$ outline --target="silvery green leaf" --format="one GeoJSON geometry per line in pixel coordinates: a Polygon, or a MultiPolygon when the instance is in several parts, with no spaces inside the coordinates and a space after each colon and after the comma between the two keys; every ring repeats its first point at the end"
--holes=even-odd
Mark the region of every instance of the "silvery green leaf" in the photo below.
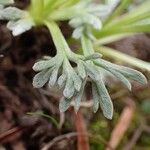
{"type": "Polygon", "coordinates": [[[67,78],[67,79],[64,91],[63,90],[63,95],[67,98],[69,99],[73,96],[75,91],[73,83],[72,78],[67,78]]]}
{"type": "MultiPolygon", "coordinates": [[[[3,10],[4,6],[2,5],[0,5],[0,10],[1,11],[3,10]]],[[[2,13],[0,12],[0,14],[2,13]]]]}
{"type": "Polygon", "coordinates": [[[107,90],[103,81],[104,80],[99,80],[99,82],[96,82],[97,87],[99,95],[100,95],[100,102],[99,100],[101,108],[105,117],[109,119],[112,119],[113,113],[113,105],[111,99],[107,90]]]}
{"type": "Polygon", "coordinates": [[[93,102],[93,110],[95,114],[97,111],[98,111],[100,98],[99,94],[97,90],[97,88],[94,82],[92,82],[92,88],[93,102]]]}
{"type": "Polygon", "coordinates": [[[102,65],[104,68],[105,69],[111,73],[122,82],[124,83],[129,90],[131,90],[131,84],[122,74],[115,70],[111,67],[104,65],[102,65]]]}
{"type": "Polygon", "coordinates": [[[23,11],[17,8],[13,7],[8,7],[2,10],[4,11],[1,11],[1,18],[5,20],[17,20],[21,18],[25,15],[25,11],[23,11]]]}
{"type": "Polygon", "coordinates": [[[107,0],[107,4],[113,8],[114,8],[118,5],[121,0],[107,0]]]}
{"type": "Polygon", "coordinates": [[[79,76],[83,79],[86,77],[86,73],[85,68],[82,61],[79,61],[77,65],[77,68],[79,76]]]}
{"type": "Polygon", "coordinates": [[[146,78],[142,73],[138,71],[127,67],[121,66],[114,64],[111,63],[102,59],[98,60],[100,61],[95,61],[96,64],[101,66],[102,67],[106,69],[112,69],[116,71],[117,71],[122,74],[126,77],[130,79],[134,80],[140,83],[145,84],[147,83],[147,79],[146,78]]]}
{"type": "Polygon", "coordinates": [[[42,60],[34,64],[34,66],[32,67],[34,71],[41,71],[41,70],[53,67],[56,62],[56,59],[53,58],[49,60],[42,60]]]}
{"type": "Polygon", "coordinates": [[[7,28],[11,30],[13,35],[16,36],[21,34],[27,31],[28,29],[29,31],[32,27],[33,25],[34,27],[34,22],[30,19],[21,19],[17,21],[9,21],[7,25],[7,28]]]}
{"type": "Polygon", "coordinates": [[[4,6],[2,5],[0,5],[0,20],[2,20],[3,19],[2,14],[4,6]]]}
{"type": "Polygon", "coordinates": [[[84,22],[91,25],[92,27],[93,25],[93,28],[97,29],[101,29],[102,28],[102,24],[101,20],[97,17],[93,15],[89,15],[91,14],[87,15],[86,15],[84,19],[85,19],[84,22]]]}
{"type": "Polygon", "coordinates": [[[14,0],[0,0],[0,4],[3,5],[9,5],[14,3],[14,0]]]}
{"type": "Polygon", "coordinates": [[[119,67],[115,69],[124,75],[124,76],[130,79],[138,82],[142,84],[147,84],[147,80],[145,76],[140,72],[136,70],[126,67],[121,66],[117,66],[119,67]]]}
{"type": "Polygon", "coordinates": [[[59,68],[54,68],[51,74],[48,85],[50,86],[48,87],[51,87],[55,85],[57,80],[59,68]]]}
{"type": "Polygon", "coordinates": [[[79,110],[82,98],[83,97],[84,87],[86,83],[86,81],[83,82],[85,83],[83,83],[80,91],[76,94],[75,99],[75,106],[74,107],[76,112],[78,112],[78,110],[79,110]]]}
{"type": "Polygon", "coordinates": [[[59,88],[63,88],[65,86],[66,80],[67,78],[65,74],[63,74],[58,78],[58,82],[57,80],[59,87],[59,88]]]}
{"type": "Polygon", "coordinates": [[[126,86],[131,92],[131,87],[132,87],[130,82],[125,78],[127,77],[125,77],[120,73],[116,71],[112,70],[110,72],[116,77],[123,83],[125,84],[123,85],[127,85],[126,86]]]}
{"type": "Polygon", "coordinates": [[[69,25],[74,28],[76,28],[82,25],[83,23],[83,21],[82,16],[80,17],[76,17],[74,18],[69,21],[69,25]]]}
{"type": "Polygon", "coordinates": [[[64,97],[60,100],[59,104],[59,108],[60,112],[64,112],[69,108],[71,101],[71,99],[68,99],[64,97]]]}
{"type": "Polygon", "coordinates": [[[78,39],[82,36],[84,28],[81,26],[82,27],[77,27],[73,32],[72,37],[76,39],[78,39]]]}
{"type": "Polygon", "coordinates": [[[85,67],[87,72],[87,73],[90,77],[91,78],[94,80],[97,80],[98,81],[100,77],[99,75],[99,71],[97,69],[94,64],[90,63],[86,63],[85,67]]]}
{"type": "Polygon", "coordinates": [[[72,78],[74,85],[75,89],[78,91],[80,91],[82,85],[82,81],[80,77],[79,77],[75,71],[72,73],[72,78]]]}
{"type": "Polygon", "coordinates": [[[102,57],[102,54],[98,53],[95,53],[91,55],[85,57],[85,61],[86,60],[98,59],[102,57]]]}
{"type": "Polygon", "coordinates": [[[111,10],[109,8],[108,10],[108,5],[102,5],[104,4],[99,5],[95,4],[91,4],[88,9],[88,12],[93,14],[94,15],[95,15],[101,18],[102,19],[103,19],[109,14],[111,10]]]}
{"type": "Polygon", "coordinates": [[[48,82],[51,71],[52,70],[45,70],[41,72],[40,72],[34,76],[33,81],[33,85],[35,88],[39,88],[43,87],[46,83],[47,82],[48,82]]]}

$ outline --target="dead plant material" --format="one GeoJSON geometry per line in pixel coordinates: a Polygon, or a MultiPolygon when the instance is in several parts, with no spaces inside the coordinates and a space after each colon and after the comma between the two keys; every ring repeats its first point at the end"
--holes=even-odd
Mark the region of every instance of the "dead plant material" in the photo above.
{"type": "MultiPolygon", "coordinates": [[[[135,106],[132,100],[130,99],[126,99],[127,103],[128,103],[127,106],[126,105],[119,119],[117,124],[112,132],[111,137],[108,144],[114,149],[117,148],[117,147],[125,133],[129,126],[132,120],[135,108],[135,106]]],[[[110,150],[109,146],[108,148],[107,146],[106,150],[110,150]]]]}
{"type": "Polygon", "coordinates": [[[80,114],[80,110],[78,113],[74,113],[75,120],[75,124],[78,135],[77,138],[77,143],[78,141],[77,145],[77,149],[80,150],[87,150],[91,149],[89,147],[89,140],[88,136],[85,122],[83,117],[81,113],[80,114]]]}

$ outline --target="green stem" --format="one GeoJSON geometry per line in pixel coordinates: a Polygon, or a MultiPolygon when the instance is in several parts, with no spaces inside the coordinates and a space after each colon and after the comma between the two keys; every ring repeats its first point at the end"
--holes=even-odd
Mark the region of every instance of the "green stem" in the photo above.
{"type": "Polygon", "coordinates": [[[48,115],[43,113],[44,112],[28,112],[27,115],[37,116],[41,116],[46,118],[50,120],[49,121],[55,125],[55,127],[59,128],[59,124],[58,124],[57,120],[52,117],[48,115]]]}
{"type": "Polygon", "coordinates": [[[84,55],[84,56],[88,56],[94,54],[93,44],[91,40],[84,34],[83,34],[81,38],[81,42],[84,55]]]}
{"type": "Polygon", "coordinates": [[[60,29],[56,23],[51,21],[52,22],[46,21],[45,22],[45,23],[51,33],[53,40],[57,50],[57,53],[63,55],[63,57],[67,57],[71,60],[75,62],[78,62],[78,60],[83,58],[83,56],[79,55],[76,54],[71,51],[62,33],[60,29]]]}
{"type": "Polygon", "coordinates": [[[40,24],[42,24],[43,18],[44,1],[42,0],[31,0],[31,5],[29,9],[29,11],[34,20],[37,25],[40,24]]]}
{"type": "Polygon", "coordinates": [[[126,54],[122,53],[111,48],[106,47],[102,46],[104,47],[96,47],[96,49],[97,51],[102,53],[104,55],[110,58],[112,58],[116,60],[118,60],[122,62],[125,62],[131,65],[139,68],[142,69],[149,71],[150,71],[150,63],[143,61],[137,58],[135,58],[126,54]]]}

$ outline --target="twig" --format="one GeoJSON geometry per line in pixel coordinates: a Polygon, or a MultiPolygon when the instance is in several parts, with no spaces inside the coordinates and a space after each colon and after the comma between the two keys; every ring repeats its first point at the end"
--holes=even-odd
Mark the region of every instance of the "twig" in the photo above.
{"type": "Polygon", "coordinates": [[[65,113],[60,113],[60,117],[59,126],[58,124],[59,129],[61,129],[65,121],[65,113]]]}
{"type": "Polygon", "coordinates": [[[13,128],[1,134],[0,135],[0,143],[2,143],[8,140],[12,137],[15,137],[13,136],[21,132],[24,128],[22,127],[16,127],[14,128],[13,128]]]}
{"type": "Polygon", "coordinates": [[[75,113],[74,111],[75,123],[76,129],[78,134],[77,139],[77,146],[78,150],[89,150],[89,138],[88,138],[86,126],[82,115],[78,110],[78,113],[75,113]]]}
{"type": "Polygon", "coordinates": [[[143,129],[143,127],[141,126],[138,128],[137,129],[134,134],[130,141],[127,143],[123,149],[124,150],[132,150],[134,146],[134,144],[135,146],[138,139],[139,139],[142,133],[143,129]]]}
{"type": "MultiPolygon", "coordinates": [[[[128,128],[130,124],[133,117],[134,110],[134,106],[132,103],[131,105],[127,105],[124,109],[122,113],[116,126],[112,132],[111,137],[109,143],[109,144],[114,150],[117,147],[120,141],[128,128]]],[[[110,150],[109,146],[108,148],[107,146],[106,150],[110,150]]],[[[127,100],[130,102],[130,101],[132,102],[131,100],[127,100]]]]}
{"type": "Polygon", "coordinates": [[[68,134],[61,135],[55,138],[43,147],[41,150],[46,150],[50,149],[53,145],[60,141],[64,139],[69,139],[73,137],[76,137],[77,135],[77,133],[76,132],[72,132],[70,133],[66,133],[68,134]]]}
{"type": "MultiPolygon", "coordinates": [[[[82,107],[89,108],[93,106],[93,102],[94,101],[90,100],[86,102],[81,102],[80,107],[82,107]]],[[[71,103],[71,106],[75,106],[75,102],[73,100],[71,103]]]]}

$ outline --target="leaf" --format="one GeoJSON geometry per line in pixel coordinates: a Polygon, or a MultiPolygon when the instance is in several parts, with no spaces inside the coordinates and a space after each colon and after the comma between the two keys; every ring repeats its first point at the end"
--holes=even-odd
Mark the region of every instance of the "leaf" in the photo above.
{"type": "Polygon", "coordinates": [[[131,83],[125,78],[127,77],[125,77],[119,72],[115,70],[111,67],[107,66],[103,66],[104,68],[105,69],[111,73],[123,83],[124,83],[124,84],[131,92],[131,83]]]}
{"type": "Polygon", "coordinates": [[[102,23],[100,19],[96,16],[88,14],[89,15],[85,15],[84,18],[84,23],[90,24],[93,28],[100,30],[102,27],[102,23]]]}
{"type": "Polygon", "coordinates": [[[99,94],[97,90],[97,88],[94,82],[92,82],[92,88],[93,102],[93,110],[95,114],[98,110],[99,106],[99,103],[100,99],[99,101],[100,97],[99,94]]]}
{"type": "Polygon", "coordinates": [[[59,108],[60,112],[64,112],[69,108],[71,101],[70,99],[66,99],[64,96],[63,99],[62,97],[59,103],[59,108]]]}
{"type": "Polygon", "coordinates": [[[74,85],[74,86],[77,91],[80,91],[82,85],[82,81],[75,71],[73,71],[72,78],[74,85]]]}
{"type": "Polygon", "coordinates": [[[7,5],[15,3],[14,2],[14,0],[0,0],[0,4],[3,5],[7,5]]]}
{"type": "Polygon", "coordinates": [[[120,73],[116,71],[112,70],[110,72],[116,77],[123,83],[125,84],[123,85],[127,85],[126,86],[131,92],[131,83],[120,73]]]}
{"type": "Polygon", "coordinates": [[[33,81],[33,86],[36,88],[40,88],[44,86],[46,82],[48,82],[51,71],[52,70],[45,70],[41,72],[40,72],[34,76],[33,81]]]}
{"type": "Polygon", "coordinates": [[[31,29],[32,27],[33,25],[34,27],[34,22],[30,19],[21,19],[17,21],[9,21],[7,25],[7,28],[11,30],[14,37],[15,36],[19,35],[31,29]]]}
{"type": "Polygon", "coordinates": [[[56,59],[53,58],[49,60],[42,60],[34,64],[33,69],[35,71],[43,71],[41,70],[49,68],[54,67],[52,66],[56,63],[56,59]]]}
{"type": "Polygon", "coordinates": [[[82,38],[81,37],[83,33],[84,29],[81,25],[81,27],[77,27],[73,32],[72,37],[76,39],[82,38]]]}
{"type": "Polygon", "coordinates": [[[79,61],[77,65],[77,68],[79,76],[83,79],[86,77],[86,73],[84,65],[82,61],[79,61]]]}
{"type": "Polygon", "coordinates": [[[136,70],[126,67],[120,66],[119,66],[115,69],[117,70],[121,73],[128,78],[138,82],[142,84],[147,84],[147,80],[145,76],[140,72],[136,70]]]}
{"type": "Polygon", "coordinates": [[[13,7],[8,7],[4,9],[3,9],[1,13],[1,18],[5,20],[17,20],[21,18],[25,15],[25,11],[23,11],[17,8],[13,7]]]}
{"type": "Polygon", "coordinates": [[[91,25],[93,28],[97,29],[101,29],[102,27],[102,23],[100,19],[98,17],[88,13],[85,14],[81,16],[80,14],[80,17],[76,17],[74,18],[69,22],[70,26],[75,27],[73,28],[84,27],[85,24],[91,25]]]}
{"type": "Polygon", "coordinates": [[[95,53],[91,55],[85,57],[85,61],[94,59],[98,59],[102,57],[103,56],[99,53],[95,53]]]}
{"type": "Polygon", "coordinates": [[[72,78],[69,77],[66,82],[65,88],[63,92],[63,94],[66,98],[70,99],[74,94],[75,91],[73,83],[72,78]]]}
{"type": "Polygon", "coordinates": [[[95,64],[90,63],[86,63],[85,67],[87,72],[87,73],[90,77],[91,78],[94,80],[97,80],[98,81],[100,77],[99,75],[99,71],[97,69],[94,65],[95,64]]]}
{"type": "Polygon", "coordinates": [[[54,68],[51,74],[50,79],[48,84],[49,86],[50,87],[54,86],[57,80],[59,68],[54,68]]]}
{"type": "Polygon", "coordinates": [[[130,79],[134,80],[142,84],[146,84],[147,83],[147,79],[146,78],[142,73],[138,71],[127,67],[121,66],[114,64],[111,63],[107,61],[100,59],[99,61],[95,61],[96,64],[106,69],[110,69],[108,70],[112,69],[122,74],[126,77],[130,79]]]}
{"type": "Polygon", "coordinates": [[[75,17],[69,21],[69,25],[74,28],[77,28],[82,25],[83,22],[82,17],[75,17]]]}
{"type": "Polygon", "coordinates": [[[58,81],[57,81],[60,88],[63,88],[65,86],[66,80],[67,78],[65,74],[62,74],[58,79],[58,81]]]}
{"type": "Polygon", "coordinates": [[[109,119],[112,119],[113,113],[113,105],[111,99],[107,90],[105,86],[103,81],[101,80],[98,81],[100,82],[96,82],[97,87],[99,95],[100,95],[100,102],[99,100],[101,108],[105,117],[109,119]]]}
{"type": "Polygon", "coordinates": [[[75,106],[74,107],[76,112],[78,112],[78,111],[80,107],[81,102],[83,95],[84,91],[84,87],[86,83],[86,81],[83,82],[85,83],[83,83],[80,91],[76,94],[75,99],[75,106]]]}

